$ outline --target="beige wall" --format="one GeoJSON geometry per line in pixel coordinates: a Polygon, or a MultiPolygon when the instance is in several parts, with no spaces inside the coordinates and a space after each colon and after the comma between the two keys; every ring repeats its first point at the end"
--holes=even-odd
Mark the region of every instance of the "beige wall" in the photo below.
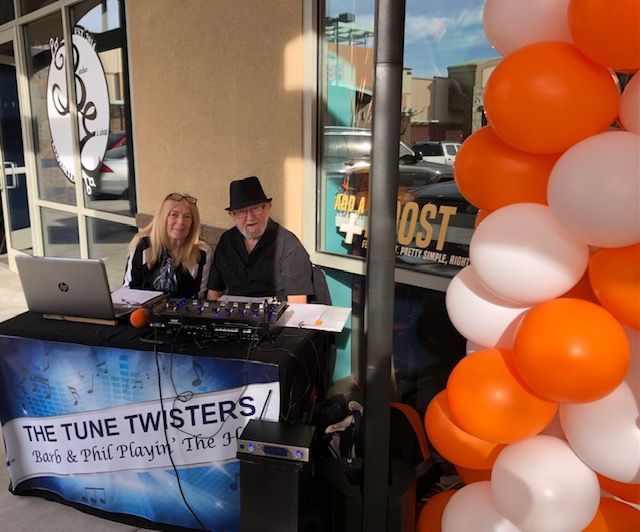
{"type": "Polygon", "coordinates": [[[228,204],[228,185],[231,180],[253,175],[260,177],[267,194],[274,197],[272,216],[300,236],[302,232],[303,187],[302,176],[302,1],[211,0],[136,0],[127,3],[134,142],[137,172],[138,212],[153,212],[166,193],[179,190],[197,196],[203,222],[226,227],[232,223],[224,209],[228,204]]]}
{"type": "Polygon", "coordinates": [[[430,117],[429,112],[431,104],[431,86],[433,83],[433,79],[429,78],[420,78],[414,77],[411,81],[411,99],[412,103],[411,107],[416,111],[416,114],[412,116],[412,121],[427,121],[430,117]]]}

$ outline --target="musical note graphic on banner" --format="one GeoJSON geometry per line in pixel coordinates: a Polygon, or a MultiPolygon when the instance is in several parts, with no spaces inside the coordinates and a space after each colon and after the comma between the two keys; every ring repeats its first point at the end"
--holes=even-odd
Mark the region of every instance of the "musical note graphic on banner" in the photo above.
{"type": "Polygon", "coordinates": [[[43,370],[41,371],[46,372],[49,368],[50,367],[49,360],[49,355],[48,353],[44,353],[43,370]]]}
{"type": "Polygon", "coordinates": [[[133,385],[132,388],[133,389],[142,389],[143,387],[143,381],[141,380],[136,380],[133,385]]]}
{"type": "Polygon", "coordinates": [[[46,396],[45,396],[48,400],[51,396],[51,387],[48,378],[41,377],[33,375],[32,379],[34,382],[33,386],[32,391],[36,391],[38,383],[43,385],[46,386],[47,390],[46,396]]]}
{"type": "Polygon", "coordinates": [[[106,366],[106,362],[103,362],[96,364],[96,369],[97,367],[98,371],[96,375],[99,376],[104,375],[108,373],[108,370],[106,366]]]}
{"type": "Polygon", "coordinates": [[[192,391],[188,390],[180,393],[176,395],[176,400],[182,402],[186,402],[190,401],[193,397],[193,395],[194,395],[192,391]]]}
{"type": "Polygon", "coordinates": [[[75,407],[78,403],[79,399],[79,394],[76,388],[68,385],[69,386],[67,386],[70,393],[75,400],[74,401],[74,405],[75,407]]]}
{"type": "Polygon", "coordinates": [[[80,499],[85,502],[90,502],[94,504],[99,502],[104,504],[106,502],[105,495],[105,489],[103,488],[89,487],[85,487],[85,494],[80,499]]]}
{"type": "Polygon", "coordinates": [[[89,389],[87,391],[88,394],[92,394],[94,389],[94,377],[92,374],[91,379],[91,385],[89,389]]]}
{"type": "Polygon", "coordinates": [[[192,386],[196,387],[201,385],[202,382],[200,377],[204,374],[204,370],[200,364],[194,360],[192,362],[192,367],[196,376],[196,377],[192,382],[192,386]]]}

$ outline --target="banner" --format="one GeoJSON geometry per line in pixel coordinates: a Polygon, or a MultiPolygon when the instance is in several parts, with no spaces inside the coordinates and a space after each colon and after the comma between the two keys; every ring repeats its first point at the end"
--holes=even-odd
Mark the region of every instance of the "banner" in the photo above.
{"type": "Polygon", "coordinates": [[[278,420],[280,407],[278,366],[246,359],[227,359],[86,346],[29,339],[0,337],[0,416],[7,453],[6,461],[14,490],[19,493],[32,489],[51,491],[68,501],[91,506],[107,512],[130,514],[157,522],[192,528],[201,527],[180,496],[180,487],[199,520],[210,529],[239,530],[239,463],[235,458],[237,437],[250,418],[278,420]]]}

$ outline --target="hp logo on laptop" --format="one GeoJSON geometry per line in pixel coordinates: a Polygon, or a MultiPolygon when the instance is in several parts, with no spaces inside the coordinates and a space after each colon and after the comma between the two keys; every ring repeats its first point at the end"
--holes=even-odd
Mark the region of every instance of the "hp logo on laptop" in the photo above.
{"type": "Polygon", "coordinates": [[[60,282],[58,285],[58,289],[62,292],[67,292],[69,289],[68,284],[64,282],[60,282]]]}

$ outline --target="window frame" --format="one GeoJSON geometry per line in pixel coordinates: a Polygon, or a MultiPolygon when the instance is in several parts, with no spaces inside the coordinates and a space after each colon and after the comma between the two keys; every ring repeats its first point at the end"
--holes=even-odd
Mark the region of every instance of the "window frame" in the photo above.
{"type": "MultiPolygon", "coordinates": [[[[323,152],[323,135],[320,131],[323,96],[320,70],[322,49],[321,44],[324,0],[305,0],[303,7],[303,33],[304,37],[303,52],[303,86],[314,90],[303,90],[303,142],[304,174],[304,204],[314,206],[303,211],[303,243],[308,252],[313,263],[322,266],[362,276],[366,276],[366,259],[358,257],[333,254],[318,250],[319,244],[323,239],[324,224],[319,224],[322,201],[320,194],[321,166],[318,158],[323,152]]],[[[452,279],[447,277],[396,267],[394,273],[395,282],[445,292],[452,279]]]]}
{"type": "MultiPolygon", "coordinates": [[[[32,120],[23,120],[23,139],[27,171],[29,206],[34,255],[44,255],[44,230],[41,209],[49,209],[64,214],[72,214],[77,216],[80,245],[80,256],[87,259],[90,255],[88,228],[90,219],[121,224],[127,226],[136,227],[135,216],[137,209],[137,178],[135,170],[135,159],[132,116],[134,104],[131,97],[130,80],[130,60],[128,48],[128,34],[126,0],[119,0],[120,30],[122,34],[122,70],[125,106],[124,111],[124,121],[128,137],[130,188],[129,198],[134,212],[129,215],[92,208],[86,205],[83,179],[76,179],[75,183],[76,205],[68,205],[44,199],[39,196],[36,156],[34,149],[35,140],[32,120]]],[[[23,15],[20,0],[13,0],[15,15],[14,19],[0,26],[0,32],[13,32],[15,36],[16,50],[16,64],[18,69],[21,112],[24,116],[32,116],[31,93],[28,80],[26,29],[28,25],[55,13],[61,13],[63,37],[68,43],[73,32],[71,9],[87,0],[60,0],[23,15]]],[[[80,160],[77,128],[72,128],[74,165],[75,174],[80,176],[80,160]]],[[[71,73],[67,72],[67,84],[70,94],[70,107],[73,118],[72,123],[76,123],[77,111],[75,103],[75,84],[71,82],[71,73]]],[[[67,59],[72,55],[69,47],[67,59]]]]}

